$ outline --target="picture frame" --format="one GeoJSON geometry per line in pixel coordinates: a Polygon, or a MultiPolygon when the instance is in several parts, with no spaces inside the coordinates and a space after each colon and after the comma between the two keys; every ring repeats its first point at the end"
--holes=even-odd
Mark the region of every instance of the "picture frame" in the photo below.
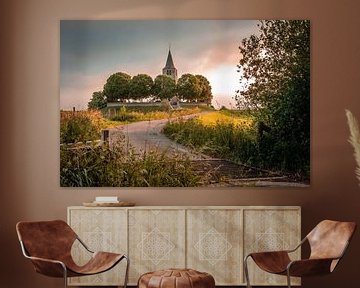
{"type": "Polygon", "coordinates": [[[231,187],[267,186],[306,187],[310,185],[310,20],[60,20],[60,52],[61,72],[60,95],[60,182],[62,187],[231,187]]]}

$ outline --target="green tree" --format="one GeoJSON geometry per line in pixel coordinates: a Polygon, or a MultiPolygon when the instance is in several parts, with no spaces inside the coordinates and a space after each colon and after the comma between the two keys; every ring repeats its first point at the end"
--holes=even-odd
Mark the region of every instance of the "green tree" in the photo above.
{"type": "Polygon", "coordinates": [[[129,99],[129,85],[131,78],[131,76],[125,73],[121,72],[117,72],[117,73],[112,74],[107,80],[104,86],[103,92],[108,102],[120,101],[124,100],[129,99]]]}
{"type": "Polygon", "coordinates": [[[151,94],[152,90],[153,82],[152,78],[148,75],[144,74],[138,74],[131,79],[129,87],[129,96],[131,99],[138,100],[149,97],[151,94]]]}
{"type": "Polygon", "coordinates": [[[260,22],[258,35],[253,35],[243,40],[239,48],[242,56],[238,66],[241,75],[240,82],[245,86],[244,90],[237,93],[236,98],[239,108],[247,107],[257,115],[259,121],[268,127],[269,132],[260,137],[259,147],[263,160],[272,165],[289,171],[302,170],[303,174],[309,172],[310,148],[310,27],[310,22],[306,20],[269,20],[260,22]]]}
{"type": "Polygon", "coordinates": [[[191,74],[183,74],[179,79],[177,85],[177,92],[180,98],[189,102],[197,100],[200,96],[201,90],[200,82],[197,77],[191,74]]]}
{"type": "Polygon", "coordinates": [[[107,106],[107,102],[104,95],[102,91],[97,91],[92,94],[92,97],[88,103],[88,109],[92,109],[93,110],[105,108],[107,106]]]}
{"type": "Polygon", "coordinates": [[[201,91],[198,98],[196,99],[198,100],[205,103],[210,104],[213,97],[210,84],[206,77],[202,75],[196,75],[194,76],[198,79],[201,90],[201,91]]]}
{"type": "Polygon", "coordinates": [[[176,94],[176,85],[175,80],[170,77],[166,75],[158,75],[155,79],[152,91],[154,97],[160,100],[173,98],[172,97],[176,94]]]}

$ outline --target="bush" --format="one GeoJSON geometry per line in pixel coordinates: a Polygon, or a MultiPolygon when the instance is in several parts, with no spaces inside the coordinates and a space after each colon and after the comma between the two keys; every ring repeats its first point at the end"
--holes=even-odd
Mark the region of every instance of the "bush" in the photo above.
{"type": "Polygon", "coordinates": [[[83,142],[95,140],[99,139],[101,134],[101,129],[105,126],[105,121],[101,114],[101,112],[92,110],[90,111],[79,111],[75,112],[69,111],[60,111],[60,143],[70,143],[83,142]]]}
{"type": "Polygon", "coordinates": [[[119,110],[116,115],[110,118],[110,120],[114,121],[129,122],[133,122],[137,120],[138,122],[138,118],[139,118],[136,112],[128,112],[125,106],[122,106],[119,110]]]}
{"type": "Polygon", "coordinates": [[[240,81],[244,84],[245,88],[238,92],[235,97],[238,108],[248,108],[257,120],[264,123],[269,129],[259,142],[259,150],[263,165],[295,174],[301,174],[308,179],[310,163],[310,20],[266,20],[260,21],[258,33],[243,39],[239,48],[242,56],[239,62],[238,68],[241,73],[240,81]]]}

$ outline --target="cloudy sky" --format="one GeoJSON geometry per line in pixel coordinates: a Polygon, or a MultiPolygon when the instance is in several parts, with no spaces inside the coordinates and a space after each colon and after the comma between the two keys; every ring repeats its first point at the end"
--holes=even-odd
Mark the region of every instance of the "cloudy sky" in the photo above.
{"type": "Polygon", "coordinates": [[[74,106],[77,110],[86,109],[93,92],[102,90],[107,78],[112,74],[118,72],[125,72],[133,76],[142,73],[150,75],[153,79],[161,73],[166,61],[170,44],[175,67],[178,69],[178,77],[185,73],[202,74],[210,81],[214,98],[213,103],[216,107],[221,104],[229,107],[234,104],[233,98],[236,90],[240,88],[239,80],[240,76],[236,71],[240,56],[238,47],[242,39],[257,33],[257,21],[247,20],[185,20],[143,21],[67,20],[62,20],[60,26],[61,64],[60,109],[69,110],[74,106]]]}

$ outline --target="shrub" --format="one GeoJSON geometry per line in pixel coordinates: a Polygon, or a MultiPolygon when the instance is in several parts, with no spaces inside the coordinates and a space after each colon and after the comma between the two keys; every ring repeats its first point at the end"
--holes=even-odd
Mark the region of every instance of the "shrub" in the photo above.
{"type": "Polygon", "coordinates": [[[101,114],[102,113],[98,111],[93,110],[89,111],[79,111],[75,112],[69,111],[60,111],[60,143],[70,143],[90,141],[95,140],[100,138],[101,129],[105,127],[105,121],[101,114]]]}
{"type": "Polygon", "coordinates": [[[132,122],[138,120],[139,120],[139,118],[136,112],[128,112],[125,106],[122,106],[119,110],[117,114],[114,116],[110,118],[110,120],[115,121],[128,122],[132,122]]]}

